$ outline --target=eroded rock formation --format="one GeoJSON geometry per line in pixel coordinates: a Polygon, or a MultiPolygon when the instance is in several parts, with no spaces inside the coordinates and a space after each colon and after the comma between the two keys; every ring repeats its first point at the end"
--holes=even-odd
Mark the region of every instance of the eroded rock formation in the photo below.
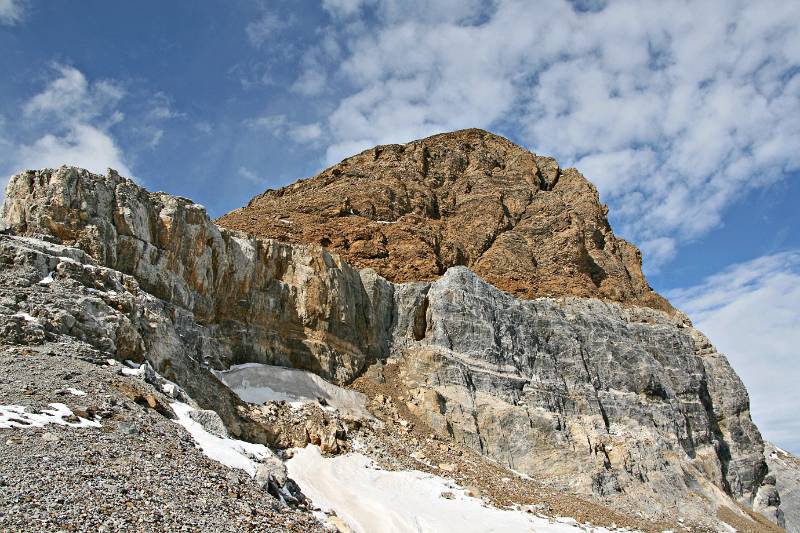
{"type": "Polygon", "coordinates": [[[358,272],[319,246],[295,246],[220,229],[211,222],[204,208],[184,198],[149,192],[112,171],[104,177],[79,169],[64,167],[60,169],[26,173],[13,177],[8,186],[2,215],[14,235],[42,236],[79,248],[101,265],[133,277],[144,291],[190,314],[196,322],[207,327],[208,335],[196,339],[191,349],[197,360],[221,369],[240,362],[261,362],[307,369],[334,381],[348,382],[364,368],[371,346],[377,345],[368,295],[364,292],[358,272]]]}
{"type": "Polygon", "coordinates": [[[700,514],[707,505],[685,497],[696,492],[717,503],[725,500],[724,492],[750,505],[766,474],[761,437],[750,418],[747,391],[726,360],[683,315],[580,298],[520,300],[489,285],[464,267],[455,267],[436,282],[399,285],[394,293],[397,307],[392,346],[402,369],[400,377],[409,394],[409,409],[428,425],[513,469],[549,479],[568,488],[623,503],[630,502],[669,514],[672,501],[682,500],[683,513],[700,514]]]}

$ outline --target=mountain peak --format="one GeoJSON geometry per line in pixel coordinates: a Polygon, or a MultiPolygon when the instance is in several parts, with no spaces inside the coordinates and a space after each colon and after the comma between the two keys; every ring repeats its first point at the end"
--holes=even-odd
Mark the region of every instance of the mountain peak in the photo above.
{"type": "Polygon", "coordinates": [[[380,145],[348,158],[314,176],[277,190],[269,190],[217,221],[221,226],[292,243],[317,243],[343,256],[348,262],[360,268],[370,267],[394,283],[436,279],[452,266],[466,266],[497,287],[522,298],[568,295],[599,298],[671,310],[669,303],[650,288],[643,276],[639,249],[614,235],[595,187],[575,169],[561,169],[555,159],[535,154],[503,137],[480,129],[466,129],[436,135],[404,144],[380,145]]]}

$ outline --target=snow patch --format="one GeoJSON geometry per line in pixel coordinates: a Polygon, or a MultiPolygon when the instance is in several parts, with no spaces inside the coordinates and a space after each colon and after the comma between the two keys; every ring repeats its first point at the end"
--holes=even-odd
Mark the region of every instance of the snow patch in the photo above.
{"type": "Polygon", "coordinates": [[[274,455],[270,449],[263,445],[227,438],[221,438],[206,431],[201,424],[190,418],[188,413],[195,409],[183,402],[172,402],[171,407],[177,417],[177,423],[184,427],[191,435],[202,452],[211,459],[231,468],[243,470],[251,476],[255,476],[256,468],[260,461],[274,455]]]}
{"type": "Polygon", "coordinates": [[[315,505],[325,511],[333,511],[356,532],[415,533],[423,532],[452,533],[530,532],[541,533],[611,533],[609,529],[578,524],[572,519],[551,520],[518,510],[502,509],[488,506],[480,500],[467,496],[464,490],[446,479],[419,471],[387,471],[379,468],[366,456],[356,453],[327,458],[322,456],[318,447],[309,446],[295,451],[292,458],[286,462],[289,476],[315,505]],[[452,493],[452,499],[442,497],[443,492],[452,493]]]}
{"type": "Polygon", "coordinates": [[[124,375],[129,376],[144,376],[146,371],[146,364],[138,364],[130,360],[126,360],[125,363],[129,367],[122,367],[120,372],[124,375]]]}
{"type": "Polygon", "coordinates": [[[70,387],[66,389],[69,393],[70,393],[76,396],[85,396],[88,394],[87,393],[79,389],[70,387]]]}
{"type": "Polygon", "coordinates": [[[28,413],[25,406],[13,405],[0,405],[0,429],[35,427],[42,427],[48,424],[54,424],[72,427],[101,427],[98,416],[93,420],[77,417],[78,422],[68,422],[64,418],[73,417],[74,413],[65,404],[59,403],[49,403],[50,409],[42,409],[40,413],[28,413]]]}
{"type": "Polygon", "coordinates": [[[245,402],[261,404],[270,401],[286,401],[295,405],[323,400],[327,405],[343,413],[362,418],[372,418],[365,406],[366,400],[362,393],[331,384],[313,373],[301,370],[255,363],[238,364],[225,371],[214,371],[216,376],[245,402]]]}
{"type": "Polygon", "coordinates": [[[37,320],[36,318],[27,313],[23,312],[18,312],[13,315],[15,317],[22,318],[27,321],[30,322],[36,322],[37,320]]]}
{"type": "Polygon", "coordinates": [[[47,285],[51,284],[54,280],[54,272],[49,272],[48,275],[38,282],[39,285],[47,285]]]}

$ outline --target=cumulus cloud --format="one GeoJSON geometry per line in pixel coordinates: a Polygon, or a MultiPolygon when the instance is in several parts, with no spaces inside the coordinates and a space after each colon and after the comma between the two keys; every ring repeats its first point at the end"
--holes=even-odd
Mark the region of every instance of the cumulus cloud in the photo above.
{"type": "Polygon", "coordinates": [[[39,134],[32,142],[19,144],[14,151],[14,171],[26,168],[56,167],[64,164],[77,165],[96,172],[103,172],[110,167],[128,175],[132,174],[119,146],[107,129],[124,119],[124,114],[116,108],[126,93],[121,86],[111,80],[101,80],[90,83],[82,72],[72,66],[54,65],[55,76],[41,91],[30,98],[22,107],[23,116],[39,134]]]}
{"type": "Polygon", "coordinates": [[[752,416],[766,438],[784,448],[800,454],[800,420],[797,416],[797,407],[800,403],[800,389],[796,386],[800,373],[800,256],[800,251],[796,250],[760,257],[751,261],[731,266],[719,273],[709,277],[697,286],[673,291],[668,294],[672,302],[689,314],[697,327],[706,333],[719,350],[727,355],[733,367],[743,379],[750,393],[752,416]]]}
{"type": "Polygon", "coordinates": [[[77,166],[96,172],[104,172],[108,168],[112,168],[128,176],[132,174],[124,160],[120,148],[109,134],[88,124],[78,123],[68,128],[63,135],[46,134],[31,144],[20,146],[18,154],[19,160],[24,162],[21,166],[25,168],[54,168],[65,164],[77,166]]]}
{"type": "Polygon", "coordinates": [[[12,26],[21,22],[25,14],[25,0],[0,0],[0,24],[12,26]]]}
{"type": "Polygon", "coordinates": [[[769,185],[800,166],[800,30],[800,4],[768,0],[760,2],[709,0],[694,3],[690,10],[683,1],[547,2],[535,7],[522,0],[450,3],[415,0],[411,5],[393,0],[325,0],[324,6],[335,18],[327,32],[339,45],[342,58],[320,63],[319,79],[339,80],[341,90],[325,125],[331,134],[325,162],[334,163],[355,147],[407,140],[442,131],[474,126],[514,132],[535,152],[556,156],[563,165],[576,165],[598,185],[621,233],[655,251],[644,259],[651,267],[669,260],[681,243],[697,238],[719,224],[725,209],[752,189],[769,185]]]}
{"type": "Polygon", "coordinates": [[[1,171],[11,174],[27,168],[55,167],[65,164],[83,167],[95,172],[104,172],[109,167],[127,175],[132,175],[130,159],[131,153],[156,148],[164,135],[164,126],[168,121],[183,118],[183,114],[173,109],[171,100],[165,93],[136,90],[132,95],[119,81],[104,79],[90,80],[76,67],[53,63],[49,78],[42,89],[22,103],[19,114],[25,119],[16,125],[13,138],[0,132],[1,171]],[[120,144],[119,125],[124,122],[127,152],[120,144]]]}

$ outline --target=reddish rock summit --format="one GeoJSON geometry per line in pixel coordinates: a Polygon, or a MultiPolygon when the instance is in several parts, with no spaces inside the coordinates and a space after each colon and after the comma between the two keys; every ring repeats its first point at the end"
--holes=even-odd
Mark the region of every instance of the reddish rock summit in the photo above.
{"type": "Polygon", "coordinates": [[[607,219],[607,206],[600,204],[597,190],[576,168],[561,169],[553,158],[536,155],[504,138],[476,128],[437,135],[402,145],[381,145],[344,160],[316,176],[277,190],[269,190],[251,200],[249,204],[216,220],[221,226],[292,243],[319,243],[359,268],[370,267],[394,283],[436,279],[450,267],[463,264],[499,288],[522,298],[568,295],[592,297],[671,310],[669,303],[650,288],[641,270],[641,254],[635,246],[614,235],[607,219]]]}

